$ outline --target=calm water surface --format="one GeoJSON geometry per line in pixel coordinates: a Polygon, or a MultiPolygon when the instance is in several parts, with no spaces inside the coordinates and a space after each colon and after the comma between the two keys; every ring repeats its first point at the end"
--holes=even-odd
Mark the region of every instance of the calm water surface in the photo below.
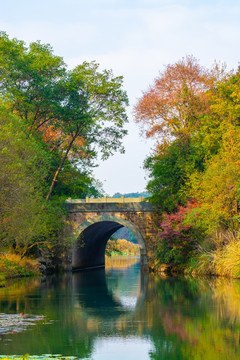
{"type": "Polygon", "coordinates": [[[118,360],[179,359],[196,360],[203,359],[232,360],[240,358],[240,281],[217,279],[213,280],[195,279],[163,278],[140,273],[139,263],[135,259],[117,262],[117,267],[109,267],[104,270],[82,272],[55,277],[48,277],[44,280],[36,279],[15,282],[8,287],[0,289],[0,313],[42,314],[46,316],[45,323],[38,324],[21,333],[0,336],[0,354],[59,354],[76,356],[81,359],[102,360],[118,360]]]}

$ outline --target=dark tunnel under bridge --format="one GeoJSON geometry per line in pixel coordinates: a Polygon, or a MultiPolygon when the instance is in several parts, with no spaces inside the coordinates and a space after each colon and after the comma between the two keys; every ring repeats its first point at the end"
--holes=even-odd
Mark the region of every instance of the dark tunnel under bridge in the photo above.
{"type": "Polygon", "coordinates": [[[73,227],[74,244],[72,250],[72,261],[71,266],[73,271],[83,269],[90,268],[105,267],[105,251],[106,245],[110,237],[120,228],[125,227],[134,235],[140,247],[140,258],[141,266],[147,266],[147,243],[151,237],[153,228],[151,219],[153,212],[151,204],[147,202],[143,202],[137,199],[121,199],[106,198],[102,199],[95,199],[81,200],[67,200],[67,209],[70,221],[73,227]]]}

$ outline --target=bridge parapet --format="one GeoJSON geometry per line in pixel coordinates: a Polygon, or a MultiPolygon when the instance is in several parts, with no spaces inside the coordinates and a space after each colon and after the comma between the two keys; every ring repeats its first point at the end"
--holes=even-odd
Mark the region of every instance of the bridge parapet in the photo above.
{"type": "MultiPolygon", "coordinates": [[[[149,212],[153,211],[152,205],[148,201],[144,202],[134,198],[135,201],[120,201],[123,199],[115,198],[109,198],[106,200],[115,200],[113,201],[104,201],[104,197],[103,199],[87,199],[92,201],[87,201],[84,199],[68,199],[66,202],[67,211],[70,213],[73,212],[149,212]]],[[[132,198],[127,198],[123,200],[132,199],[132,198]]]]}
{"type": "MultiPolygon", "coordinates": [[[[143,202],[143,198],[144,197],[140,196],[137,198],[126,198],[123,196],[120,198],[111,198],[107,197],[99,198],[91,198],[87,197],[84,199],[67,199],[67,202],[76,203],[76,202],[79,203],[134,203],[143,202]]],[[[144,202],[148,202],[149,201],[145,198],[144,202]]]]}

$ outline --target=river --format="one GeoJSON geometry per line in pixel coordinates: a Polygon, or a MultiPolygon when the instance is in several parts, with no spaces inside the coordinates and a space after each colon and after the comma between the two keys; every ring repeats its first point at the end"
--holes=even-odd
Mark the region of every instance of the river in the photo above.
{"type": "Polygon", "coordinates": [[[0,312],[10,314],[22,313],[23,318],[28,314],[45,316],[43,320],[28,326],[27,330],[18,333],[2,334],[0,338],[0,354],[61,354],[67,356],[75,356],[80,359],[103,360],[186,360],[214,359],[221,360],[232,360],[240,358],[240,281],[224,279],[192,279],[154,276],[149,274],[141,274],[138,259],[126,259],[113,264],[109,263],[106,269],[66,274],[59,276],[50,276],[43,279],[34,279],[14,281],[6,288],[0,288],[0,312]]]}

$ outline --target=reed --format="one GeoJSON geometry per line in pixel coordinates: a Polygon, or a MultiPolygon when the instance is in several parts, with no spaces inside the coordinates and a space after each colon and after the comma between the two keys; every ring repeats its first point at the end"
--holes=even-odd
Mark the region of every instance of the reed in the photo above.
{"type": "Polygon", "coordinates": [[[228,242],[230,243],[211,251],[207,251],[202,249],[198,254],[191,258],[186,269],[186,272],[198,275],[208,275],[225,276],[235,278],[240,278],[240,240],[234,238],[228,242]]]}
{"type": "Polygon", "coordinates": [[[214,251],[212,258],[212,265],[214,269],[214,271],[216,275],[233,277],[234,278],[239,278],[240,276],[240,241],[233,239],[235,240],[231,240],[228,244],[221,248],[214,251]]]}

